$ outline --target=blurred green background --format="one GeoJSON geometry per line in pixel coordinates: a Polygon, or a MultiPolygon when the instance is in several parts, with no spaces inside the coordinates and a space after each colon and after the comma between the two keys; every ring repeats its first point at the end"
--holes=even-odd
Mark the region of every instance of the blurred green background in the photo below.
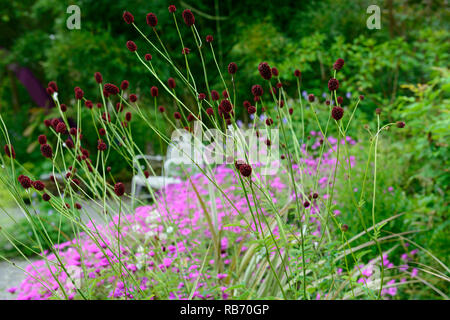
{"type": "MultiPolygon", "coordinates": [[[[364,124],[375,128],[374,108],[382,108],[382,123],[403,120],[407,128],[386,133],[380,143],[380,160],[379,184],[382,189],[376,216],[381,220],[399,212],[408,212],[391,231],[419,229],[413,239],[431,251],[448,265],[450,224],[448,218],[449,196],[449,102],[450,84],[449,69],[450,36],[449,29],[450,13],[448,1],[392,0],[252,1],[164,1],[90,0],[68,1],[44,0],[0,1],[0,111],[7,122],[19,162],[36,175],[51,169],[39,153],[36,136],[44,132],[43,119],[57,113],[33,102],[26,89],[17,79],[10,66],[15,65],[28,68],[45,87],[50,80],[57,80],[60,100],[73,107],[73,88],[80,85],[88,99],[97,103],[99,96],[93,73],[100,70],[105,81],[119,84],[122,79],[130,80],[130,92],[138,93],[141,104],[154,108],[149,88],[157,83],[125,48],[126,40],[135,40],[142,55],[147,51],[153,55],[153,63],[163,79],[174,76],[169,68],[146,44],[131,26],[125,24],[121,14],[126,10],[132,12],[137,25],[153,38],[153,34],[145,22],[146,13],[153,12],[158,16],[158,32],[178,65],[183,66],[184,60],[173,20],[167,9],[169,4],[176,4],[178,21],[186,46],[192,49],[189,60],[200,91],[206,91],[199,57],[190,31],[181,21],[181,11],[190,7],[196,16],[196,25],[202,37],[212,33],[217,57],[224,73],[229,62],[234,61],[238,66],[237,80],[238,100],[235,113],[242,118],[242,101],[251,99],[250,86],[261,82],[256,66],[263,60],[278,68],[286,90],[294,98],[298,97],[293,70],[302,70],[302,90],[315,94],[321,101],[329,78],[332,64],[339,57],[347,62],[339,75],[340,91],[347,106],[361,94],[365,96],[349,134],[357,140],[364,135],[364,124]],[[81,30],[69,30],[66,26],[67,6],[77,4],[81,10],[81,30]],[[369,30],[366,25],[368,6],[373,4],[381,7],[381,29],[369,30]],[[394,191],[385,192],[390,185],[394,191]]],[[[159,153],[158,139],[134,118],[133,129],[136,143],[148,153],[159,153]]],[[[354,226],[349,231],[362,229],[352,210],[352,204],[344,192],[340,195],[341,211],[354,226]]],[[[208,75],[211,88],[221,92],[220,79],[210,54],[206,54],[206,64],[211,71],[208,75]]],[[[130,176],[125,163],[121,166],[120,156],[112,154],[113,174],[124,179],[130,176]]],[[[174,102],[160,90],[159,104],[172,111],[174,102]]],[[[177,92],[184,101],[193,101],[187,90],[177,87],[177,92]]],[[[310,112],[306,114],[308,130],[317,130],[310,112]]],[[[7,197],[0,187],[0,205],[9,206],[7,197]]],[[[427,297],[427,293],[415,291],[415,298],[427,297]]],[[[294,113],[294,119],[300,124],[299,113],[294,113]]],[[[90,147],[95,148],[96,140],[94,135],[90,147]]],[[[363,178],[357,175],[355,179],[356,185],[363,178]]]]}

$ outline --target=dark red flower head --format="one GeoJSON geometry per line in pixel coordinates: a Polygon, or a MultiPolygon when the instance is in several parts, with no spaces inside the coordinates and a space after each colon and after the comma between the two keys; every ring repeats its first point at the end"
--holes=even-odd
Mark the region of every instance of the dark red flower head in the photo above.
{"type": "Polygon", "coordinates": [[[343,224],[341,227],[341,230],[344,232],[346,232],[348,229],[349,228],[347,224],[343,224]]]}
{"type": "Polygon", "coordinates": [[[341,105],[343,102],[343,97],[339,96],[338,95],[337,100],[338,105],[341,105]]]}
{"type": "Polygon", "coordinates": [[[249,106],[247,110],[249,114],[253,114],[256,113],[256,107],[254,106],[249,106]]]}
{"type": "Polygon", "coordinates": [[[92,101],[88,100],[85,101],[85,105],[88,109],[92,109],[93,108],[93,104],[92,101]]]}
{"type": "Polygon", "coordinates": [[[47,144],[43,144],[42,146],[41,144],[40,150],[42,155],[47,158],[52,158],[53,153],[52,150],[51,146],[47,144]]]}
{"type": "Polygon", "coordinates": [[[168,86],[172,89],[174,89],[176,86],[175,80],[173,78],[169,78],[168,81],[168,86]]]}
{"type": "Polygon", "coordinates": [[[99,72],[95,72],[94,77],[97,83],[99,83],[99,84],[103,82],[103,78],[101,73],[99,72]]]}
{"type": "Polygon", "coordinates": [[[182,54],[185,55],[186,55],[190,53],[190,49],[186,47],[182,49],[182,54]]]}
{"type": "Polygon", "coordinates": [[[396,124],[398,128],[404,128],[405,126],[405,122],[401,121],[398,121],[396,124]]]}
{"type": "Polygon", "coordinates": [[[239,170],[243,177],[249,177],[250,176],[252,172],[252,167],[248,164],[244,163],[239,165],[239,170]]]}
{"type": "Polygon", "coordinates": [[[130,102],[132,102],[133,103],[137,101],[137,95],[136,94],[132,94],[129,96],[130,102]]]}
{"type": "Polygon", "coordinates": [[[180,112],[174,112],[174,118],[178,120],[181,119],[181,115],[180,112]]]}
{"type": "Polygon", "coordinates": [[[39,191],[41,191],[45,189],[45,185],[42,181],[38,180],[33,182],[32,183],[32,184],[34,188],[35,189],[39,191]]]}
{"type": "Polygon", "coordinates": [[[343,108],[339,106],[334,106],[332,110],[332,118],[338,121],[342,118],[344,113],[344,109],[343,108]]]}
{"type": "Polygon", "coordinates": [[[155,28],[158,22],[158,20],[155,14],[153,13],[148,13],[146,17],[147,24],[152,27],[155,28]]]}
{"type": "Polygon", "coordinates": [[[127,41],[126,45],[128,49],[132,52],[135,52],[137,50],[137,46],[134,42],[130,40],[131,41],[127,41]]]}
{"type": "Polygon", "coordinates": [[[165,110],[164,106],[159,106],[158,109],[162,114],[163,112],[164,114],[165,110]]]}
{"type": "Polygon", "coordinates": [[[226,91],[228,90],[223,90],[222,95],[224,98],[228,98],[229,96],[228,92],[226,91]]]}
{"type": "Polygon", "coordinates": [[[122,90],[126,90],[129,86],[129,81],[127,80],[123,80],[121,83],[121,88],[122,90]]]}
{"type": "Polygon", "coordinates": [[[250,102],[246,100],[246,101],[243,102],[243,107],[244,105],[245,109],[249,109],[247,108],[251,106],[250,102]]]}
{"type": "Polygon", "coordinates": [[[125,118],[127,122],[131,122],[132,116],[131,112],[127,112],[125,116],[125,118]]]}
{"type": "Polygon", "coordinates": [[[4,146],[4,150],[6,155],[11,158],[13,159],[17,158],[16,157],[15,151],[12,145],[7,144],[7,145],[4,146]]]}
{"type": "Polygon", "coordinates": [[[152,86],[150,92],[151,90],[151,93],[152,97],[156,97],[158,96],[158,92],[159,92],[157,87],[156,86],[152,86]]]}
{"type": "Polygon", "coordinates": [[[56,127],[56,132],[62,134],[66,133],[67,128],[64,122],[59,122],[57,126],[56,127]]]}
{"type": "Polygon", "coordinates": [[[190,27],[195,24],[195,18],[191,10],[187,9],[183,11],[182,16],[187,26],[190,27]]]}
{"type": "Polygon", "coordinates": [[[338,59],[337,59],[333,66],[334,69],[338,71],[341,70],[344,65],[344,60],[340,58],[338,59]]]}
{"type": "Polygon", "coordinates": [[[77,133],[77,129],[75,128],[70,128],[69,133],[71,134],[69,135],[75,136],[77,133]]]}
{"type": "Polygon", "coordinates": [[[213,101],[216,101],[220,99],[219,93],[215,90],[211,90],[211,97],[213,101]]]}
{"type": "Polygon", "coordinates": [[[145,60],[147,61],[151,61],[152,59],[152,55],[148,53],[146,54],[145,55],[145,60]]]}
{"type": "Polygon", "coordinates": [[[360,95],[359,98],[361,101],[364,100],[364,95],[360,95]]]}
{"type": "Polygon", "coordinates": [[[339,83],[337,79],[333,78],[331,78],[328,83],[328,87],[330,91],[336,91],[339,87],[339,83]]]}
{"type": "Polygon", "coordinates": [[[51,87],[47,87],[46,90],[48,95],[52,96],[54,92],[54,91],[51,87]]]}
{"type": "Polygon", "coordinates": [[[272,71],[273,76],[277,77],[279,74],[279,72],[277,68],[276,67],[272,67],[271,71],[272,71]]]}
{"type": "Polygon", "coordinates": [[[198,95],[198,99],[200,100],[204,100],[206,97],[207,96],[203,93],[199,93],[198,95]]]}
{"type": "Polygon", "coordinates": [[[187,116],[187,121],[190,122],[194,121],[195,119],[194,115],[191,113],[187,116]]]}
{"type": "Polygon", "coordinates": [[[110,83],[106,83],[104,86],[104,91],[111,95],[115,95],[119,93],[119,88],[115,85],[110,83]]]}
{"type": "Polygon", "coordinates": [[[104,128],[100,128],[98,131],[100,136],[102,136],[106,135],[106,130],[104,128]]]}
{"type": "Polygon", "coordinates": [[[301,76],[301,71],[297,69],[294,71],[294,76],[298,78],[302,77],[301,76]]]}
{"type": "Polygon", "coordinates": [[[29,177],[24,175],[20,175],[18,178],[19,183],[21,184],[24,189],[27,189],[31,187],[32,186],[32,182],[30,178],[29,177]]]}
{"type": "Polygon", "coordinates": [[[98,142],[97,149],[100,151],[105,151],[107,148],[107,146],[105,142],[101,139],[99,139],[98,142]]]}
{"type": "Polygon", "coordinates": [[[382,110],[381,108],[376,108],[375,111],[376,114],[379,115],[381,114],[382,110]]]}
{"type": "Polygon", "coordinates": [[[231,112],[232,108],[232,105],[230,101],[225,99],[223,100],[222,100],[219,106],[219,108],[222,112],[227,113],[231,112]]]}
{"type": "Polygon", "coordinates": [[[42,199],[45,201],[49,201],[50,199],[50,195],[49,195],[46,193],[45,192],[42,196],[42,199]]]}
{"type": "Polygon", "coordinates": [[[235,62],[231,62],[230,64],[229,62],[228,69],[228,73],[234,75],[237,71],[237,64],[235,62]]]}
{"type": "Polygon", "coordinates": [[[51,81],[48,83],[48,87],[53,89],[53,91],[57,92],[58,90],[58,89],[57,85],[55,81],[51,81]]]}
{"type": "Polygon", "coordinates": [[[134,21],[134,16],[129,12],[125,11],[123,14],[123,18],[126,23],[129,24],[133,23],[134,21]]]}
{"type": "Polygon", "coordinates": [[[114,189],[114,193],[118,196],[120,197],[124,195],[125,191],[125,187],[123,183],[121,182],[119,182],[115,184],[114,189]]]}
{"type": "Polygon", "coordinates": [[[211,107],[206,109],[206,113],[210,116],[212,116],[214,113],[213,107],[212,109],[211,107]]]}
{"type": "Polygon", "coordinates": [[[47,137],[44,135],[39,135],[38,137],[38,141],[40,145],[48,143],[47,142],[47,137]]]}
{"type": "Polygon", "coordinates": [[[61,104],[60,106],[60,110],[63,112],[66,112],[67,110],[67,106],[65,104],[61,104]]]}
{"type": "Polygon", "coordinates": [[[213,36],[211,35],[207,35],[206,37],[206,41],[207,43],[211,43],[213,40],[213,36]]]}
{"type": "Polygon", "coordinates": [[[307,201],[306,200],[303,204],[305,208],[308,208],[310,205],[311,204],[307,201]]]}
{"type": "Polygon", "coordinates": [[[263,62],[259,64],[258,69],[262,77],[266,80],[270,80],[272,76],[272,72],[270,67],[267,62],[263,62]]]}
{"type": "Polygon", "coordinates": [[[74,92],[75,90],[75,96],[77,100],[82,100],[82,99],[84,95],[84,93],[82,89],[78,87],[75,87],[74,92]]]}
{"type": "Polygon", "coordinates": [[[310,102],[314,102],[315,98],[314,94],[309,94],[308,97],[308,101],[310,102]]]}
{"type": "Polygon", "coordinates": [[[168,9],[170,13],[173,13],[177,10],[176,9],[175,5],[170,5],[168,8],[168,9]]]}
{"type": "Polygon", "coordinates": [[[263,95],[263,88],[259,85],[253,85],[251,89],[251,91],[254,96],[258,96],[258,97],[263,95]]]}

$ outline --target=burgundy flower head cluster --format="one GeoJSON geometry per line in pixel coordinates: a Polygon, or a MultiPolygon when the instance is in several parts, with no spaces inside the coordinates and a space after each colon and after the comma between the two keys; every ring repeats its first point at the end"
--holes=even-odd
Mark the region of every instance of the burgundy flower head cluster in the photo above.
{"type": "Polygon", "coordinates": [[[256,97],[259,97],[263,95],[263,87],[262,89],[261,85],[253,85],[251,89],[252,94],[256,97]]]}
{"type": "Polygon", "coordinates": [[[35,189],[39,191],[41,191],[45,189],[45,185],[42,181],[38,180],[33,182],[32,183],[32,184],[34,188],[35,189]]]}
{"type": "Polygon", "coordinates": [[[62,134],[66,133],[67,129],[67,128],[64,122],[63,123],[62,121],[58,123],[56,127],[56,132],[62,134]]]}
{"type": "Polygon", "coordinates": [[[50,96],[54,94],[53,93],[58,91],[58,89],[57,85],[55,81],[50,81],[48,84],[48,86],[46,90],[47,92],[50,96]]]}
{"type": "Polygon", "coordinates": [[[219,110],[223,113],[230,113],[232,110],[232,105],[230,101],[226,99],[223,99],[219,105],[219,110]]]}
{"type": "Polygon", "coordinates": [[[263,79],[268,80],[270,80],[272,76],[272,71],[270,67],[267,62],[263,62],[259,64],[258,69],[259,72],[263,79]]]}
{"type": "Polygon", "coordinates": [[[190,27],[195,24],[195,18],[191,10],[187,9],[183,11],[182,16],[187,26],[190,27]]]}
{"type": "Polygon", "coordinates": [[[252,172],[252,167],[248,164],[244,163],[239,165],[239,170],[242,176],[247,177],[249,177],[250,176],[252,172]]]}
{"type": "Polygon", "coordinates": [[[206,37],[206,41],[207,43],[211,43],[213,40],[213,36],[211,35],[207,35],[206,37]]]}
{"type": "Polygon", "coordinates": [[[130,100],[130,102],[135,103],[137,100],[137,95],[135,94],[130,94],[129,98],[130,100]]]}
{"type": "Polygon", "coordinates": [[[145,55],[145,60],[147,61],[151,61],[152,59],[152,55],[148,53],[146,54],[145,55]]]}
{"type": "Polygon", "coordinates": [[[123,80],[121,83],[121,88],[122,90],[126,90],[129,86],[129,81],[127,80],[123,80]]]}
{"type": "Polygon", "coordinates": [[[88,100],[85,101],[85,105],[88,109],[92,109],[93,108],[93,104],[92,101],[88,100]]]}
{"type": "Polygon", "coordinates": [[[214,90],[211,90],[211,97],[213,101],[216,101],[220,99],[220,95],[219,95],[218,91],[214,90]]]}
{"type": "Polygon", "coordinates": [[[114,193],[118,196],[120,197],[124,195],[125,191],[125,187],[123,183],[121,182],[119,182],[115,184],[114,189],[114,193]]]}
{"type": "Polygon", "coordinates": [[[330,91],[336,91],[339,87],[339,81],[337,79],[333,78],[331,78],[328,83],[328,87],[330,91]]]}
{"type": "Polygon", "coordinates": [[[155,14],[153,13],[148,13],[146,17],[147,24],[152,27],[155,28],[158,22],[158,20],[155,14]]]}
{"type": "Polygon", "coordinates": [[[112,95],[117,95],[119,92],[119,88],[115,85],[110,83],[106,83],[104,86],[104,90],[107,94],[112,95]]]}
{"type": "Polygon", "coordinates": [[[5,154],[9,157],[13,159],[17,158],[16,157],[15,151],[12,145],[8,144],[7,143],[4,147],[5,154]]]}
{"type": "Polygon", "coordinates": [[[134,16],[129,12],[125,11],[123,14],[123,18],[126,23],[129,24],[133,23],[134,21],[134,16]]]}
{"type": "Polygon", "coordinates": [[[99,139],[98,142],[97,149],[100,151],[105,151],[107,148],[107,146],[105,142],[101,139],[99,139]]]}
{"type": "Polygon", "coordinates": [[[24,175],[20,175],[18,178],[18,180],[21,185],[24,189],[27,189],[31,187],[32,186],[32,182],[30,178],[29,177],[24,175]]]}
{"type": "Polygon", "coordinates": [[[344,65],[345,62],[344,61],[342,58],[338,58],[340,59],[337,59],[333,66],[334,69],[338,71],[341,70],[344,65]]]}
{"type": "Polygon", "coordinates": [[[51,146],[48,144],[46,143],[41,145],[40,150],[42,155],[47,158],[52,158],[53,154],[53,152],[51,146]]]}
{"type": "Polygon", "coordinates": [[[344,110],[343,108],[339,106],[334,106],[332,110],[332,118],[338,121],[343,118],[344,110]]]}
{"type": "Polygon", "coordinates": [[[237,71],[237,64],[235,62],[231,62],[230,64],[229,62],[228,69],[228,73],[232,75],[234,75],[237,71]]]}
{"type": "Polygon", "coordinates": [[[99,84],[103,82],[103,78],[101,73],[99,72],[95,72],[94,77],[97,83],[99,83],[99,84]]]}
{"type": "Polygon", "coordinates": [[[133,41],[129,40],[130,41],[127,41],[126,45],[128,49],[132,52],[135,52],[137,50],[137,46],[133,41]]]}
{"type": "Polygon", "coordinates": [[[302,77],[301,76],[301,71],[297,69],[294,71],[294,76],[298,78],[302,77]]]}
{"type": "Polygon", "coordinates": [[[176,9],[175,5],[170,5],[168,8],[168,9],[170,13],[173,13],[177,10],[176,9]]]}
{"type": "Polygon", "coordinates": [[[156,86],[152,86],[150,91],[151,91],[152,98],[153,97],[157,97],[159,92],[157,87],[156,86]]]}
{"type": "Polygon", "coordinates": [[[172,89],[174,89],[176,86],[175,80],[173,78],[169,78],[168,81],[168,86],[172,89]]]}
{"type": "Polygon", "coordinates": [[[78,100],[82,100],[84,95],[84,94],[83,90],[79,87],[75,87],[74,90],[75,94],[75,98],[78,100]]]}

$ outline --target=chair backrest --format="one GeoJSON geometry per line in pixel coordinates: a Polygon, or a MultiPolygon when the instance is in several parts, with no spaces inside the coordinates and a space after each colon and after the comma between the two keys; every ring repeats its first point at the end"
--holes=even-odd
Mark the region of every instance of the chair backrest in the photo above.
{"type": "Polygon", "coordinates": [[[179,165],[183,164],[183,166],[196,170],[197,168],[195,164],[203,165],[203,144],[197,141],[196,143],[192,134],[184,130],[178,131],[172,135],[171,143],[169,143],[165,157],[161,155],[138,155],[133,158],[133,167],[139,171],[139,165],[142,170],[146,169],[145,166],[139,164],[139,160],[145,159],[155,161],[163,161],[163,174],[161,175],[168,176],[172,171],[170,167],[174,165],[179,165]]]}

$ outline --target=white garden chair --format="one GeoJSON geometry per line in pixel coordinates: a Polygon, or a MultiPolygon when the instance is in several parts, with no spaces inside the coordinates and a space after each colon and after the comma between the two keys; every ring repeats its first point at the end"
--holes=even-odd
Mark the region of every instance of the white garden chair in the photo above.
{"type": "MultiPolygon", "coordinates": [[[[201,157],[203,148],[202,144],[198,145],[193,143],[193,136],[189,132],[186,131],[182,132],[178,132],[176,136],[171,138],[172,140],[168,147],[166,156],[156,155],[138,155],[133,160],[133,165],[137,170],[137,174],[132,179],[131,191],[132,201],[140,195],[143,187],[150,187],[156,190],[160,190],[169,185],[183,182],[181,178],[173,175],[177,170],[173,169],[174,166],[181,166],[193,168],[195,165],[192,160],[192,155],[190,158],[186,153],[190,153],[193,147],[196,146],[198,151],[197,151],[195,159],[196,163],[202,165],[201,157]],[[142,174],[146,167],[141,163],[143,159],[150,161],[163,163],[160,176],[152,175],[147,178],[142,174]]],[[[144,196],[148,199],[151,195],[144,196]]]]}

